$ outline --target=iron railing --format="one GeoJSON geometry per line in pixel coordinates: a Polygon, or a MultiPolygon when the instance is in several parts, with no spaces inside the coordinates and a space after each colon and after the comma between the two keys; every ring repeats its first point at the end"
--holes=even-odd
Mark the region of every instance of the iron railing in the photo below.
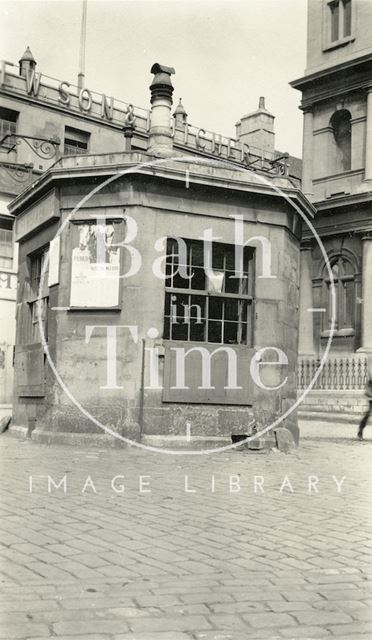
{"type": "MultiPolygon", "coordinates": [[[[365,388],[368,380],[368,369],[367,358],[363,357],[359,357],[353,356],[332,357],[327,359],[313,387],[314,389],[323,390],[360,390],[365,388]]],[[[321,363],[320,358],[306,359],[300,359],[298,363],[297,382],[298,389],[306,389],[313,379],[321,363]]]]}

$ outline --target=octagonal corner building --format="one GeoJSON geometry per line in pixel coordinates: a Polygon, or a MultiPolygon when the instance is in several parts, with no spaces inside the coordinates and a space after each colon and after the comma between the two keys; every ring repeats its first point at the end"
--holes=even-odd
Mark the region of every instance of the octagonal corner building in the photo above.
{"type": "MultiPolygon", "coordinates": [[[[259,431],[277,421],[277,428],[286,427],[298,442],[296,411],[289,411],[296,401],[296,369],[298,352],[300,243],[303,221],[312,217],[314,210],[299,188],[299,178],[291,170],[291,158],[274,150],[273,118],[261,98],[257,111],[240,119],[235,141],[189,125],[181,100],[172,115],[173,68],[156,63],[152,66],[151,105],[147,122],[128,107],[117,152],[62,156],[12,201],[8,209],[15,216],[19,258],[15,359],[14,424],[26,427],[42,440],[61,433],[103,434],[102,426],[128,439],[150,445],[183,448],[229,445],[233,436],[250,435],[253,426],[259,431]]],[[[267,432],[264,439],[270,443],[275,434],[267,432]]]]}

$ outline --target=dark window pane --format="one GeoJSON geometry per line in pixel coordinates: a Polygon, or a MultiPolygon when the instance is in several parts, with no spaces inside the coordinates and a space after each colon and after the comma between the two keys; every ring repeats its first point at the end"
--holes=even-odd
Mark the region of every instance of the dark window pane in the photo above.
{"type": "Polygon", "coordinates": [[[169,238],[167,241],[167,256],[170,256],[176,253],[177,248],[177,244],[175,240],[173,238],[169,238]]]}
{"type": "Polygon", "coordinates": [[[195,242],[196,243],[192,243],[191,250],[191,264],[194,266],[198,266],[202,267],[204,266],[203,243],[199,243],[195,242]]]}
{"type": "Polygon", "coordinates": [[[226,344],[237,344],[238,342],[238,330],[239,324],[236,322],[225,322],[224,325],[224,337],[223,342],[226,344]]]}
{"type": "Polygon", "coordinates": [[[222,343],[222,322],[213,321],[209,321],[208,324],[208,340],[209,342],[218,343],[222,343]]]}
{"type": "Polygon", "coordinates": [[[338,40],[339,38],[339,5],[338,0],[330,5],[331,17],[331,41],[333,42],[338,40]]]}
{"type": "Polygon", "coordinates": [[[209,318],[214,319],[222,319],[223,315],[223,299],[218,297],[210,297],[209,300],[209,318]]]}
{"type": "Polygon", "coordinates": [[[189,328],[188,324],[183,321],[183,318],[177,318],[177,323],[172,324],[171,327],[171,333],[172,331],[171,338],[174,340],[187,340],[188,338],[188,328],[189,328]]]}
{"type": "Polygon", "coordinates": [[[171,310],[170,308],[170,313],[171,317],[177,316],[183,319],[187,316],[187,312],[189,301],[189,296],[185,294],[171,294],[170,304],[171,310]]]}
{"type": "Polygon", "coordinates": [[[205,333],[206,323],[203,319],[200,323],[193,320],[191,320],[190,327],[190,340],[193,341],[204,341],[205,339],[205,333]]]}
{"type": "Polygon", "coordinates": [[[189,307],[188,309],[190,317],[196,320],[200,320],[206,318],[206,296],[190,295],[189,298],[189,307]]]}
{"type": "Polygon", "coordinates": [[[170,293],[166,293],[165,298],[165,315],[169,316],[170,314],[171,296],[171,294],[170,293]]]}
{"type": "Polygon", "coordinates": [[[226,277],[225,280],[225,292],[228,293],[239,293],[240,289],[240,279],[239,277],[235,277],[235,272],[229,272],[226,277]]]}
{"type": "MultiPolygon", "coordinates": [[[[190,278],[188,277],[183,278],[178,272],[173,278],[173,286],[174,288],[178,288],[189,289],[190,287],[190,278]]],[[[182,273],[188,276],[190,274],[190,270],[186,268],[186,272],[182,271],[182,273]]]]}
{"type": "MultiPolygon", "coordinates": [[[[246,300],[242,300],[239,304],[239,319],[245,322],[247,321],[248,312],[248,303],[246,300]]],[[[250,305],[250,309],[249,311],[251,311],[251,307],[250,305]]]]}
{"type": "Polygon", "coordinates": [[[225,246],[225,269],[230,270],[235,270],[235,250],[234,245],[228,245],[230,246],[225,246]]]}
{"type": "Polygon", "coordinates": [[[168,339],[170,338],[170,321],[169,317],[165,317],[164,320],[163,338],[167,340],[168,339]]]}
{"type": "Polygon", "coordinates": [[[212,258],[212,265],[213,269],[223,269],[224,267],[224,250],[223,245],[220,245],[213,243],[212,258]]]}
{"type": "Polygon", "coordinates": [[[239,319],[238,312],[238,300],[232,299],[225,299],[224,306],[225,304],[225,311],[224,316],[225,320],[232,320],[236,321],[239,319]]]}
{"type": "Polygon", "coordinates": [[[193,267],[193,275],[191,279],[191,287],[192,289],[201,290],[205,290],[205,279],[206,281],[205,275],[204,268],[193,267]]]}

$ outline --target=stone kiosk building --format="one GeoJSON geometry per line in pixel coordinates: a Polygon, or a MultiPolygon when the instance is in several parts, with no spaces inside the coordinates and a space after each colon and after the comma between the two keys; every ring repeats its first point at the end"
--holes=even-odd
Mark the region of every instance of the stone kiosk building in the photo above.
{"type": "MultiPolygon", "coordinates": [[[[194,149],[183,149],[186,115],[181,105],[175,112],[175,126],[171,127],[172,84],[170,68],[154,64],[147,152],[131,149],[132,128],[126,130],[126,151],[61,158],[9,205],[16,220],[16,234],[19,245],[19,277],[15,363],[15,397],[14,424],[28,426],[35,438],[48,439],[51,432],[101,433],[98,422],[127,437],[149,444],[169,443],[173,446],[192,446],[200,442],[227,443],[233,433],[248,433],[253,417],[261,428],[288,412],[284,425],[297,437],[296,412],[289,412],[296,399],[301,214],[312,217],[313,209],[289,175],[287,160],[267,148],[254,156],[243,141],[230,144],[209,137],[203,129],[193,133],[194,149]]],[[[273,119],[262,102],[257,114],[270,133],[273,119]]],[[[239,124],[248,136],[258,129],[243,118],[239,124]]],[[[258,125],[255,113],[245,119],[258,125]]]]}
{"type": "MultiPolygon", "coordinates": [[[[15,340],[15,329],[17,274],[17,248],[14,231],[14,217],[7,208],[11,201],[38,178],[62,156],[97,155],[124,150],[126,144],[133,151],[147,152],[150,123],[150,111],[96,91],[85,85],[83,76],[79,76],[77,86],[68,80],[51,78],[41,70],[28,46],[17,65],[7,60],[0,61],[0,357],[0,417],[12,413],[13,355],[15,340]]],[[[274,116],[267,111],[262,100],[259,109],[242,117],[236,125],[236,139],[228,138],[191,125],[181,102],[177,105],[172,118],[173,148],[179,152],[193,152],[204,157],[230,158],[245,165],[252,162],[252,169],[262,165],[272,172],[284,162],[283,154],[274,149],[274,116]]],[[[287,166],[290,176],[298,182],[300,177],[300,161],[290,157],[287,166]]]]}

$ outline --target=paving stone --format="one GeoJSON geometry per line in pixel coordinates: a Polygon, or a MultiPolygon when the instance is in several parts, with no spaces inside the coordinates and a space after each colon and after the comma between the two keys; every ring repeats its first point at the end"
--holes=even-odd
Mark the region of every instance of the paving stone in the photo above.
{"type": "Polygon", "coordinates": [[[296,624],[295,620],[291,616],[286,613],[274,613],[257,613],[247,614],[243,615],[243,619],[250,624],[253,628],[272,627],[278,628],[292,625],[295,626],[296,624]]]}
{"type": "Polygon", "coordinates": [[[100,620],[68,621],[58,622],[53,625],[53,631],[57,636],[64,635],[82,635],[82,636],[96,633],[107,634],[117,634],[129,631],[128,625],[123,620],[116,620],[108,619],[106,620],[100,620]]]}
{"type": "Polygon", "coordinates": [[[174,632],[159,632],[161,633],[153,632],[149,633],[145,632],[138,632],[134,634],[115,635],[112,640],[193,640],[193,634],[174,632]]]}
{"type": "Polygon", "coordinates": [[[171,617],[153,618],[155,617],[130,620],[129,622],[132,632],[139,632],[144,631],[148,632],[153,631],[170,631],[174,632],[179,631],[191,631],[194,629],[206,629],[211,628],[211,625],[204,616],[177,616],[171,617]]]}
{"type": "Polygon", "coordinates": [[[0,626],[0,638],[5,640],[16,639],[22,639],[28,636],[34,637],[39,636],[43,638],[49,638],[50,636],[49,630],[47,626],[42,624],[25,623],[23,624],[6,624],[4,629],[3,625],[0,626]]]}
{"type": "MultiPolygon", "coordinates": [[[[113,636],[105,634],[94,634],[88,633],[90,634],[78,635],[63,635],[53,636],[54,640],[111,640],[113,636]]],[[[41,638],[29,637],[24,640],[45,640],[45,637],[41,638]]]]}
{"type": "Polygon", "coordinates": [[[339,623],[344,624],[352,622],[352,617],[345,613],[334,611],[317,611],[315,617],[313,612],[296,612],[295,615],[296,619],[302,624],[309,625],[314,622],[314,618],[316,619],[317,625],[336,625],[339,623]]]}
{"type": "MultiPolygon", "coordinates": [[[[312,640],[318,638],[323,638],[330,637],[331,633],[325,628],[318,626],[296,626],[295,631],[292,627],[288,628],[280,629],[280,634],[285,638],[292,640],[298,640],[302,639],[307,640],[312,640]]],[[[314,622],[316,622],[316,618],[314,618],[314,622]]]]}
{"type": "Polygon", "coordinates": [[[371,514],[372,494],[369,447],[346,441],[325,448],[321,442],[304,441],[294,456],[243,456],[237,452],[205,457],[148,456],[146,452],[109,450],[91,459],[89,449],[20,444],[5,435],[0,441],[0,473],[12,487],[11,495],[0,482],[0,584],[0,603],[7,616],[0,639],[117,640],[253,640],[329,638],[344,640],[370,640],[372,631],[370,617],[372,572],[371,514]],[[50,495],[42,490],[29,495],[24,475],[31,473],[61,477],[70,469],[71,493],[50,495]],[[221,488],[230,475],[239,473],[243,489],[239,495],[229,496],[228,490],[212,493],[207,489],[212,472],[221,488]],[[122,473],[125,464],[126,496],[111,495],[110,477],[122,473]],[[153,492],[150,499],[138,496],[138,473],[151,475],[153,492]],[[326,490],[309,497],[306,492],[307,475],[318,475],[326,490]],[[254,475],[265,475],[265,493],[259,500],[248,490],[254,475]],[[101,491],[96,495],[81,495],[81,487],[88,474],[95,476],[101,491]],[[285,474],[290,474],[297,489],[294,494],[279,494],[278,489],[285,474]],[[347,490],[339,494],[332,491],[331,474],[347,477],[347,490]],[[183,475],[188,474],[198,492],[189,496],[183,492],[183,475]]]}

